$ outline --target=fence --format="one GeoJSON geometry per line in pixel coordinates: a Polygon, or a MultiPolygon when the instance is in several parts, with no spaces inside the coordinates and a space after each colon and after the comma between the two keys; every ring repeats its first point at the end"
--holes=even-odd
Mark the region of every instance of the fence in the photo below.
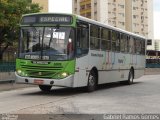
{"type": "MultiPolygon", "coordinates": [[[[14,46],[9,46],[5,52],[3,53],[2,60],[0,62],[0,82],[5,81],[14,81],[15,79],[15,64],[16,54],[17,48],[14,46]]],[[[0,46],[0,48],[3,48],[3,46],[0,46]]]]}
{"type": "Polygon", "coordinates": [[[14,81],[15,79],[15,72],[14,74],[15,70],[15,62],[0,62],[0,82],[7,81],[14,81]]]}
{"type": "Polygon", "coordinates": [[[154,63],[151,64],[147,63],[146,66],[146,68],[160,68],[160,64],[155,64],[157,63],[153,64],[154,63]]]}

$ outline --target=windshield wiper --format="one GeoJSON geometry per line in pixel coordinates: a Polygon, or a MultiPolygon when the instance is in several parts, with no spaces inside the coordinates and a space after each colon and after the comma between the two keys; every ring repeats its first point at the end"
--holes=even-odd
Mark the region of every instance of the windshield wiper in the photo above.
{"type": "Polygon", "coordinates": [[[41,56],[41,60],[43,56],[43,47],[44,37],[45,31],[45,27],[43,27],[43,31],[42,38],[42,43],[41,56]]]}
{"type": "Polygon", "coordinates": [[[51,37],[49,43],[49,49],[53,38],[53,27],[51,30],[51,37]]]}

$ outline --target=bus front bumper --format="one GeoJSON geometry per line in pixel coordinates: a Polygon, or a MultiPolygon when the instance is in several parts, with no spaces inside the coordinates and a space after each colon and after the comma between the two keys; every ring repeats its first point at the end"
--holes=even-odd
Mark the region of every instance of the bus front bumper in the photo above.
{"type": "Polygon", "coordinates": [[[51,79],[37,78],[23,77],[19,76],[15,71],[16,79],[16,83],[27,84],[42,85],[49,85],[56,86],[69,87],[73,87],[73,80],[74,76],[72,75],[71,75],[63,79],[51,79]]]}

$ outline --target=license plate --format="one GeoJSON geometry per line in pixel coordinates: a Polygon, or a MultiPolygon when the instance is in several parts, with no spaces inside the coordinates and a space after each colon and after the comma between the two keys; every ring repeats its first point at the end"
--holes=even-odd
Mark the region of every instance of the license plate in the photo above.
{"type": "Polygon", "coordinates": [[[40,85],[44,83],[44,81],[42,80],[34,80],[34,84],[36,84],[40,85]]]}

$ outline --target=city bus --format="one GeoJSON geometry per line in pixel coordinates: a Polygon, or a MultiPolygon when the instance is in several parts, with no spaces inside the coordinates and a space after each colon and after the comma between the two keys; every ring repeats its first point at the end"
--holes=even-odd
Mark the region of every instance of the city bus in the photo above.
{"type": "Polygon", "coordinates": [[[31,84],[38,85],[42,91],[51,91],[52,86],[71,87],[69,88],[81,87],[85,88],[89,92],[95,91],[98,85],[112,82],[116,82],[120,81],[126,84],[132,84],[134,78],[139,78],[144,74],[145,64],[145,53],[146,39],[143,37],[121,29],[114,27],[80,16],[72,14],[44,13],[36,13],[34,14],[29,14],[23,15],[20,24],[20,36],[19,43],[18,56],[16,60],[16,82],[18,83],[31,84]]]}
{"type": "Polygon", "coordinates": [[[160,51],[154,50],[147,50],[146,53],[146,68],[160,68],[160,51]]]}

